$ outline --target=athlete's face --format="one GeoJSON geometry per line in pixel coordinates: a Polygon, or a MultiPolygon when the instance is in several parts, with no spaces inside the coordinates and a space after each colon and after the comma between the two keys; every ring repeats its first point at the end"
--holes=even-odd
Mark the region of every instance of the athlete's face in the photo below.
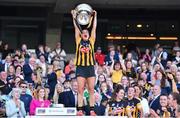
{"type": "Polygon", "coordinates": [[[141,92],[140,88],[136,86],[134,87],[135,89],[135,96],[138,96],[139,97],[141,92]]]}
{"type": "Polygon", "coordinates": [[[131,87],[128,89],[128,97],[134,97],[135,93],[135,89],[131,87]]]}
{"type": "Polygon", "coordinates": [[[124,90],[122,88],[121,91],[120,89],[118,93],[116,93],[118,99],[121,100],[124,98],[124,90]]]}
{"type": "Polygon", "coordinates": [[[162,107],[166,107],[168,103],[168,99],[167,96],[161,96],[160,99],[160,104],[162,107]]]}
{"type": "Polygon", "coordinates": [[[83,40],[88,40],[89,38],[89,34],[88,30],[83,30],[81,36],[83,40]]]}

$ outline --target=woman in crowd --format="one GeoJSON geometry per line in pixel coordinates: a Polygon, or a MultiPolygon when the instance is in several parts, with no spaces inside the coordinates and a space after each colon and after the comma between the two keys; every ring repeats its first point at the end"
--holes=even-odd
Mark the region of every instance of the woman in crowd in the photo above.
{"type": "Polygon", "coordinates": [[[155,75],[152,79],[152,83],[153,85],[157,85],[160,86],[161,84],[161,80],[166,77],[165,76],[162,72],[163,71],[157,70],[159,71],[156,71],[155,75]]]}
{"type": "Polygon", "coordinates": [[[33,81],[33,85],[35,89],[39,86],[43,85],[42,84],[42,80],[39,74],[40,73],[34,72],[33,72],[31,76],[31,77],[33,81]]]}
{"type": "Polygon", "coordinates": [[[101,74],[96,78],[97,82],[95,86],[95,88],[98,92],[100,87],[100,86],[102,82],[106,81],[106,79],[105,75],[101,74]]]}
{"type": "Polygon", "coordinates": [[[45,108],[50,107],[51,103],[48,99],[47,101],[46,90],[42,87],[38,87],[37,92],[35,99],[32,100],[30,104],[30,115],[35,115],[36,108],[41,107],[41,108],[45,108]]]}
{"type": "Polygon", "coordinates": [[[14,80],[14,86],[15,88],[19,88],[19,85],[22,80],[19,76],[16,76],[14,80]]]}
{"type": "Polygon", "coordinates": [[[149,63],[147,63],[143,62],[141,65],[142,72],[144,72],[147,76],[147,81],[146,79],[147,82],[151,81],[151,73],[148,68],[149,67],[149,63]]]}
{"type": "Polygon", "coordinates": [[[33,83],[28,83],[28,86],[27,87],[29,91],[29,93],[34,99],[36,96],[36,88],[35,88],[33,83]]]}
{"type": "Polygon", "coordinates": [[[12,93],[12,98],[6,102],[6,114],[8,118],[20,117],[24,117],[26,116],[26,112],[25,109],[24,104],[20,99],[20,90],[17,88],[13,88],[12,91],[11,95],[12,93]]]}
{"type": "Polygon", "coordinates": [[[160,105],[160,107],[155,111],[151,109],[151,117],[158,117],[167,118],[172,117],[171,114],[171,110],[168,105],[168,99],[167,95],[163,94],[161,95],[160,96],[160,101],[159,99],[160,105]]]}
{"type": "Polygon", "coordinates": [[[139,99],[142,107],[143,113],[143,117],[148,117],[148,116],[150,112],[149,109],[150,111],[149,107],[148,102],[146,98],[142,97],[142,93],[143,91],[142,87],[141,87],[137,85],[134,86],[135,90],[135,98],[139,99]]]}
{"type": "Polygon", "coordinates": [[[128,52],[125,60],[127,61],[131,61],[132,63],[133,68],[134,67],[137,66],[137,62],[138,56],[136,52],[132,51],[133,52],[128,52]]]}
{"type": "Polygon", "coordinates": [[[112,81],[110,77],[106,78],[107,87],[108,86],[110,91],[114,91],[113,86],[113,85],[112,81]]]}
{"type": "Polygon", "coordinates": [[[111,48],[110,46],[109,53],[107,55],[105,61],[106,59],[106,65],[110,66],[111,64],[112,66],[112,60],[115,61],[119,61],[119,55],[115,50],[113,45],[111,48]]]}
{"type": "Polygon", "coordinates": [[[100,86],[100,92],[103,100],[106,99],[110,99],[112,95],[112,92],[109,88],[106,82],[105,81],[101,83],[100,86]]]}
{"type": "Polygon", "coordinates": [[[7,72],[7,80],[11,87],[13,87],[13,85],[15,77],[15,70],[13,65],[10,65],[7,72]]]}
{"type": "Polygon", "coordinates": [[[28,51],[27,45],[26,44],[22,44],[21,48],[21,52],[22,58],[24,58],[26,62],[27,62],[30,56],[29,52],[28,51]]]}
{"type": "Polygon", "coordinates": [[[143,114],[142,106],[141,105],[140,100],[135,97],[135,92],[136,92],[134,87],[132,86],[131,85],[128,89],[127,101],[128,107],[127,105],[126,112],[128,117],[136,117],[134,118],[138,117],[142,118],[143,114]]]}
{"type": "Polygon", "coordinates": [[[180,103],[180,94],[175,92],[171,92],[173,93],[169,94],[168,99],[168,105],[171,110],[171,117],[173,117],[180,116],[175,112],[179,109],[178,106],[180,105],[179,101],[180,103]]]}
{"type": "Polygon", "coordinates": [[[127,97],[127,94],[128,88],[130,85],[129,81],[127,77],[128,76],[123,76],[120,83],[122,86],[125,92],[125,97],[127,97]]]}
{"type": "Polygon", "coordinates": [[[53,102],[56,104],[61,103],[61,100],[58,98],[62,98],[59,96],[62,96],[62,93],[64,89],[62,84],[58,83],[59,84],[56,84],[53,98],[53,102]]]}
{"type": "Polygon", "coordinates": [[[174,64],[173,63],[170,67],[171,74],[172,73],[175,77],[175,75],[178,70],[177,66],[174,64]]]}
{"type": "Polygon", "coordinates": [[[126,111],[127,103],[128,102],[124,101],[123,97],[124,99],[124,90],[122,86],[121,85],[117,85],[114,91],[111,99],[107,106],[107,109],[108,115],[113,116],[126,116],[126,111]]]}
{"type": "Polygon", "coordinates": [[[43,86],[45,90],[46,94],[45,98],[46,98],[52,102],[52,97],[51,99],[49,95],[50,93],[50,86],[47,84],[43,85],[43,86]]]}
{"type": "Polygon", "coordinates": [[[47,65],[45,57],[45,55],[41,54],[43,55],[39,55],[39,61],[36,68],[37,73],[39,73],[43,80],[44,82],[46,77],[47,71],[47,65]]]}
{"type": "Polygon", "coordinates": [[[22,78],[23,79],[24,79],[22,66],[21,65],[17,65],[15,68],[15,76],[18,76],[22,78]]]}
{"type": "Polygon", "coordinates": [[[53,69],[53,65],[48,65],[47,78],[47,83],[50,87],[50,91],[49,98],[52,99],[54,93],[55,87],[57,83],[57,76],[54,70],[53,69]]]}
{"type": "Polygon", "coordinates": [[[153,78],[156,77],[156,72],[159,71],[163,72],[164,68],[160,62],[155,64],[151,62],[150,66],[151,78],[151,82],[153,78]]]}
{"type": "Polygon", "coordinates": [[[15,69],[13,65],[10,65],[7,72],[8,76],[7,79],[9,80],[14,79],[15,75],[15,69]]]}
{"type": "MultiPolygon", "coordinates": [[[[103,75],[105,79],[106,78],[110,75],[109,68],[109,67],[105,65],[104,66],[100,66],[96,65],[95,68],[95,72],[96,78],[99,78],[97,79],[96,80],[96,84],[98,82],[100,75],[102,75],[103,75]]],[[[102,76],[101,76],[101,77],[102,77],[102,76]]]]}
{"type": "Polygon", "coordinates": [[[177,71],[176,73],[175,80],[177,83],[176,84],[178,92],[180,92],[180,71],[177,71]]]}
{"type": "Polygon", "coordinates": [[[45,54],[44,47],[43,45],[39,45],[37,49],[36,50],[36,54],[39,59],[40,55],[44,55],[45,54]]]}
{"type": "Polygon", "coordinates": [[[163,72],[159,71],[157,71],[156,74],[155,78],[152,79],[152,83],[153,85],[157,85],[161,87],[161,93],[169,94],[171,92],[169,80],[168,82],[167,78],[163,72]]]}
{"type": "Polygon", "coordinates": [[[130,82],[131,83],[132,83],[137,80],[135,79],[137,78],[135,70],[132,64],[132,61],[128,61],[130,60],[126,61],[126,65],[125,63],[126,67],[126,75],[128,78],[130,82]]]}
{"type": "Polygon", "coordinates": [[[146,62],[151,62],[152,57],[151,59],[150,49],[149,51],[148,47],[145,51],[145,55],[144,53],[143,58],[146,62]]]}
{"type": "MultiPolygon", "coordinates": [[[[173,77],[173,74],[169,73],[167,73],[167,77],[169,81],[171,84],[171,88],[168,88],[172,90],[172,92],[180,93],[179,92],[179,91],[177,87],[178,83],[177,85],[174,75],[173,77]]],[[[169,93],[168,92],[168,94],[169,94],[169,93]]]]}
{"type": "Polygon", "coordinates": [[[116,62],[114,62],[113,58],[112,61],[111,59],[112,63],[110,70],[112,80],[113,84],[113,88],[115,88],[117,84],[121,82],[121,78],[122,78],[124,72],[125,74],[126,70],[126,69],[124,64],[122,60],[120,60],[116,62]]]}

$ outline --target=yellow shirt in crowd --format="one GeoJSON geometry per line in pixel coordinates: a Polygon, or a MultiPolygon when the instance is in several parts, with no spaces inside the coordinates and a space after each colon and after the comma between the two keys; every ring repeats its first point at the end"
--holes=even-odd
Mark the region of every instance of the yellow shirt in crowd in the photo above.
{"type": "Polygon", "coordinates": [[[121,82],[121,79],[123,75],[123,71],[121,70],[114,70],[113,69],[111,78],[113,83],[117,83],[121,82]]]}

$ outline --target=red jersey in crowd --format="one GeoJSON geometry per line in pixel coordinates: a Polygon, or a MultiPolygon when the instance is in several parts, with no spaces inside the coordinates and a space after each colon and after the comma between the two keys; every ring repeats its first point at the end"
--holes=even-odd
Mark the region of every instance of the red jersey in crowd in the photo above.
{"type": "Polygon", "coordinates": [[[104,65],[105,55],[101,53],[97,52],[95,54],[95,58],[96,62],[100,65],[104,65]]]}

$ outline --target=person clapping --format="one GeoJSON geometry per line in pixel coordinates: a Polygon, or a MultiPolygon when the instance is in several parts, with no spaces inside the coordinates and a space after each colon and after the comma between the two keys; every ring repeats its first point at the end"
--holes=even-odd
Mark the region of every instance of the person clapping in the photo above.
{"type": "Polygon", "coordinates": [[[20,90],[17,88],[13,88],[12,91],[12,98],[6,102],[6,114],[8,118],[19,117],[24,117],[26,116],[26,112],[25,109],[24,104],[20,99],[20,90]]]}

